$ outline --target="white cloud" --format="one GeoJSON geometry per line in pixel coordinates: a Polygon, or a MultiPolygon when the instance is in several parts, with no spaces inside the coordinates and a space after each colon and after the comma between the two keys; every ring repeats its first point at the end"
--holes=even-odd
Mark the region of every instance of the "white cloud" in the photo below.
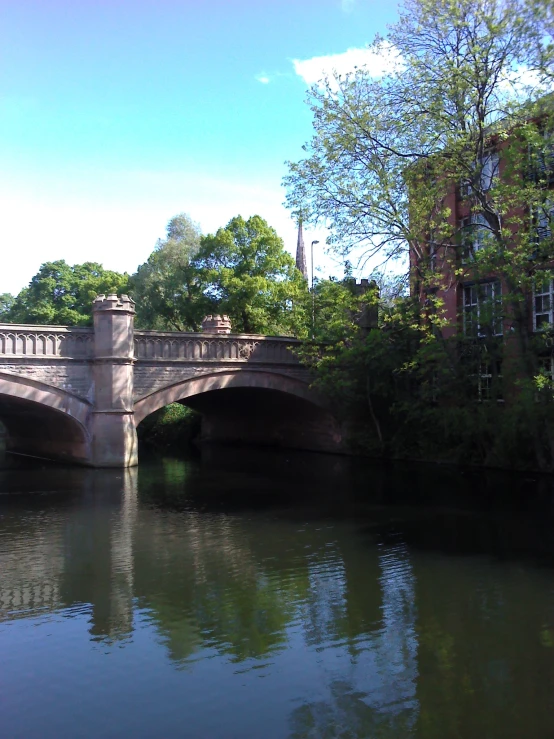
{"type": "Polygon", "coordinates": [[[269,76],[264,73],[259,73],[261,74],[256,75],[255,79],[261,83],[264,84],[269,84],[271,80],[269,76]]]}
{"type": "Polygon", "coordinates": [[[309,85],[317,84],[326,78],[332,79],[335,74],[342,76],[353,72],[357,69],[364,69],[372,76],[377,77],[394,69],[399,63],[399,54],[392,46],[385,41],[378,50],[366,48],[351,48],[342,53],[315,57],[305,60],[293,59],[294,71],[309,85]]]}

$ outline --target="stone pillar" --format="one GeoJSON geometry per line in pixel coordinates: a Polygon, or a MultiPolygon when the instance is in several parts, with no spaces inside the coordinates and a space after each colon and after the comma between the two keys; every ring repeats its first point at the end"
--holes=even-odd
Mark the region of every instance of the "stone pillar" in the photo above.
{"type": "Polygon", "coordinates": [[[206,315],[202,321],[202,333],[225,334],[231,334],[231,321],[228,315],[220,315],[206,315]]]}
{"type": "Polygon", "coordinates": [[[137,437],[134,419],[133,391],[134,337],[134,303],[127,295],[98,295],[93,304],[94,335],[93,385],[94,391],[94,407],[91,420],[91,464],[96,467],[129,467],[137,464],[137,437]]]}
{"type": "Polygon", "coordinates": [[[360,296],[364,295],[369,292],[373,293],[376,299],[371,302],[367,302],[363,304],[361,309],[354,318],[355,321],[359,326],[363,334],[367,334],[372,329],[378,327],[378,306],[379,288],[375,281],[362,278],[359,284],[353,279],[353,290],[355,295],[360,296]]]}

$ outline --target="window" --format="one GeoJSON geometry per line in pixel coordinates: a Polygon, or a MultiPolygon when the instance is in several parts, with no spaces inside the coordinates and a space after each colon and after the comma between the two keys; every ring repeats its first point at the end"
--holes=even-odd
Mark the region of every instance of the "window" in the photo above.
{"type": "Polygon", "coordinates": [[[495,180],[499,173],[499,156],[497,152],[489,152],[479,159],[477,165],[473,164],[473,169],[478,170],[479,174],[478,178],[474,178],[462,180],[460,189],[462,197],[467,197],[473,193],[474,189],[486,192],[492,188],[495,180]]]}
{"type": "Polygon", "coordinates": [[[540,282],[535,283],[533,299],[533,311],[534,329],[539,330],[548,326],[552,325],[553,321],[554,289],[554,281],[551,279],[547,279],[540,282]]]}
{"type": "Polygon", "coordinates": [[[462,345],[461,361],[465,368],[466,377],[476,398],[480,401],[503,401],[502,390],[503,379],[502,374],[502,339],[496,339],[485,343],[476,341],[462,345]]]}
{"type": "Polygon", "coordinates": [[[461,234],[463,250],[463,259],[467,260],[473,258],[476,252],[485,246],[487,238],[490,232],[488,227],[486,217],[482,214],[476,213],[462,219],[460,223],[461,234]]]}
{"type": "Polygon", "coordinates": [[[486,401],[493,400],[502,401],[501,389],[502,371],[502,365],[500,360],[494,360],[483,358],[479,367],[479,373],[477,377],[477,387],[478,397],[480,401],[486,401]],[[496,383],[496,388],[494,383],[495,373],[497,378],[500,382],[496,383]]]}
{"type": "Polygon", "coordinates": [[[552,226],[554,222],[554,201],[547,199],[542,205],[538,207],[536,214],[536,226],[537,240],[542,241],[552,237],[552,226]]]}
{"type": "Polygon", "coordinates": [[[530,148],[529,154],[530,156],[530,165],[531,177],[537,182],[542,182],[549,185],[554,179],[554,132],[542,132],[543,143],[538,151],[530,148]]]}
{"type": "Polygon", "coordinates": [[[497,152],[491,152],[486,154],[482,161],[480,162],[481,166],[480,180],[479,183],[482,190],[487,191],[491,189],[499,172],[499,157],[497,152]]]}
{"type": "Polygon", "coordinates": [[[483,337],[489,335],[502,336],[502,323],[501,286],[498,280],[467,285],[463,286],[463,313],[464,333],[470,337],[483,337]]]}

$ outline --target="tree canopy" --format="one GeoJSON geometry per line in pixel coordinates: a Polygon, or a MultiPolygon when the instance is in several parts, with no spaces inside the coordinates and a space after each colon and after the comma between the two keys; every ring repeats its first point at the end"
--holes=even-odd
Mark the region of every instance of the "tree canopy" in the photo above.
{"type": "Polygon", "coordinates": [[[7,316],[8,316],[15,299],[15,297],[8,293],[0,294],[0,320],[3,321],[7,320],[7,316]]]}
{"type": "MultiPolygon", "coordinates": [[[[317,382],[353,420],[366,409],[359,430],[361,447],[386,454],[455,459],[552,469],[552,392],[554,331],[548,322],[532,333],[533,289],[548,317],[554,274],[554,179],[553,8],[551,0],[407,0],[396,24],[369,47],[374,54],[389,60],[387,71],[376,77],[365,68],[323,81],[308,92],[313,116],[313,136],[301,161],[290,164],[286,179],[288,207],[309,222],[324,221],[331,227],[330,245],[344,255],[363,243],[367,256],[378,255],[382,261],[409,256],[414,298],[381,305],[380,329],[364,336],[352,329],[343,343],[335,340],[313,359],[317,382]],[[443,301],[450,291],[450,308],[459,311],[446,334],[443,301]],[[504,406],[491,401],[510,399],[504,406]]],[[[340,286],[326,286],[326,292],[337,292],[340,286]]]]}
{"type": "Polygon", "coordinates": [[[363,242],[370,254],[379,254],[384,259],[405,255],[409,249],[422,253],[430,235],[443,241],[452,235],[445,231],[446,213],[442,201],[452,178],[466,178],[484,208],[482,176],[492,125],[501,137],[519,120],[528,120],[531,108],[521,109],[521,102],[537,102],[552,86],[552,10],[548,0],[407,0],[398,22],[392,26],[386,38],[376,38],[369,50],[390,60],[389,68],[382,76],[372,76],[365,67],[345,76],[337,75],[311,88],[308,99],[313,113],[314,136],[305,147],[307,157],[296,163],[289,163],[289,173],[285,179],[288,206],[309,221],[325,220],[331,227],[331,244],[346,253],[354,246],[363,242]],[[415,187],[418,193],[416,208],[412,196],[415,187]]]}
{"type": "Polygon", "coordinates": [[[63,260],[43,264],[28,286],[15,297],[6,293],[0,296],[0,319],[7,322],[72,325],[89,325],[92,320],[92,303],[98,293],[130,293],[136,301],[137,327],[164,330],[199,331],[205,315],[221,313],[230,315],[234,332],[308,335],[310,314],[307,284],[275,231],[258,215],[245,220],[238,215],[214,234],[202,236],[199,225],[183,212],[169,220],[166,239],[159,240],[147,261],[131,276],[106,270],[101,265],[91,262],[70,266],[63,260]]]}
{"type": "Polygon", "coordinates": [[[97,294],[105,293],[126,293],[128,289],[129,276],[104,269],[100,264],[92,262],[70,266],[63,260],[44,263],[28,285],[14,298],[10,300],[10,296],[2,296],[5,307],[2,313],[2,320],[7,322],[64,325],[90,325],[92,321],[92,303],[97,294]]]}
{"type": "Polygon", "coordinates": [[[205,286],[195,264],[195,259],[199,251],[201,234],[199,225],[192,221],[187,214],[181,213],[170,220],[167,226],[167,237],[163,240],[158,240],[156,247],[146,262],[140,266],[132,278],[131,291],[136,302],[137,318],[137,325],[142,328],[165,330],[183,330],[199,331],[203,317],[212,307],[212,303],[204,294],[205,286]]]}
{"type": "Polygon", "coordinates": [[[204,277],[206,285],[206,293],[220,312],[230,315],[234,331],[266,334],[292,333],[305,318],[303,302],[307,293],[307,283],[296,267],[293,257],[284,249],[283,241],[261,216],[253,216],[245,221],[240,215],[229,221],[226,227],[202,238],[196,262],[204,277]]]}
{"type": "Polygon", "coordinates": [[[294,333],[305,321],[307,285],[277,233],[258,215],[245,220],[238,215],[214,234],[201,236],[199,228],[184,213],[169,221],[166,239],[159,242],[147,262],[140,267],[133,279],[133,294],[136,300],[139,325],[164,329],[200,331],[202,318],[207,314],[222,313],[230,316],[234,331],[251,333],[294,333]]]}

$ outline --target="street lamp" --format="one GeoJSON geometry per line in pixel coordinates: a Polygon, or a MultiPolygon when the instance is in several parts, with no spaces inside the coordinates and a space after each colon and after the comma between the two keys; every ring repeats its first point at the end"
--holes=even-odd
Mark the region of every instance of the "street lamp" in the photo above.
{"type": "Polygon", "coordinates": [[[315,304],[314,281],[314,244],[319,244],[319,240],[315,240],[311,242],[311,280],[312,302],[312,339],[314,339],[315,325],[315,304]]]}

